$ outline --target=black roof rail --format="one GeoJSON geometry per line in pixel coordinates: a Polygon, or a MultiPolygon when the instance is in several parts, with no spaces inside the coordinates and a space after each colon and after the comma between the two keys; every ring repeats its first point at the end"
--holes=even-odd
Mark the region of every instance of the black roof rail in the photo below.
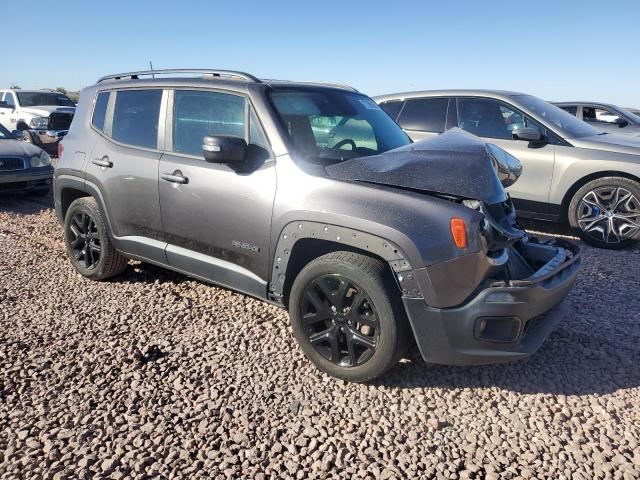
{"type": "Polygon", "coordinates": [[[102,77],[96,82],[99,83],[109,80],[114,80],[129,79],[133,80],[138,79],[142,76],[169,75],[178,74],[199,74],[204,76],[237,78],[253,82],[260,83],[260,80],[256,77],[250,74],[244,72],[228,70],[196,69],[165,69],[161,70],[151,70],[132,72],[113,74],[102,77]]]}

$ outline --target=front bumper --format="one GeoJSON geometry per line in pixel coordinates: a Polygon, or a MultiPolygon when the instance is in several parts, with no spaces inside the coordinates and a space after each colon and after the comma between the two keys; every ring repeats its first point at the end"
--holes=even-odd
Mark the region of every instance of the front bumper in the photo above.
{"type": "Polygon", "coordinates": [[[13,172],[9,174],[0,174],[0,193],[46,189],[51,187],[54,168],[50,166],[36,169],[13,172]]]}
{"type": "MultiPolygon", "coordinates": [[[[433,308],[421,299],[403,297],[404,305],[420,351],[426,362],[454,365],[469,365],[495,363],[520,359],[534,353],[560,321],[567,313],[568,307],[563,301],[575,282],[581,261],[578,248],[566,241],[554,244],[557,254],[528,278],[506,282],[494,282],[482,288],[462,305],[451,308],[433,308]]],[[[536,243],[523,247],[527,249],[539,249],[536,243]]]]}

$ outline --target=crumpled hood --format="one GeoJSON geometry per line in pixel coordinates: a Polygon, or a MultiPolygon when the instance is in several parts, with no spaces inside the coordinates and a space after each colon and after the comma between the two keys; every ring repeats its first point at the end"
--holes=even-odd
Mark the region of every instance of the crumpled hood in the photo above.
{"type": "Polygon", "coordinates": [[[640,155],[640,136],[635,136],[631,134],[607,133],[604,134],[568,139],[576,147],[597,150],[607,151],[626,154],[640,155]]]}
{"type": "Polygon", "coordinates": [[[500,180],[507,186],[513,184],[520,174],[522,169],[519,161],[497,146],[485,143],[476,137],[456,127],[432,139],[428,139],[374,156],[355,158],[325,168],[329,176],[336,179],[371,183],[478,200],[491,204],[505,201],[508,197],[500,180]]]}
{"type": "Polygon", "coordinates": [[[75,114],[75,107],[51,106],[44,105],[42,106],[38,106],[22,108],[20,109],[24,112],[43,117],[47,117],[54,112],[75,114]]]}
{"type": "Polygon", "coordinates": [[[0,139],[0,157],[22,157],[26,156],[31,157],[40,155],[43,152],[40,148],[27,142],[13,139],[0,139]]]}

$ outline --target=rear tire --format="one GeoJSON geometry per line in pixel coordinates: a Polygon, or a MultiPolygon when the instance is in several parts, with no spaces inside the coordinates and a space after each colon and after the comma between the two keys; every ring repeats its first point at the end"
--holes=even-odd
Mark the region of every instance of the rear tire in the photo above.
{"type": "Polygon", "coordinates": [[[78,272],[87,278],[94,280],[103,280],[119,274],[126,269],[128,260],[114,248],[109,238],[104,221],[94,198],[90,197],[84,197],[75,200],[69,207],[65,215],[64,232],[64,240],[71,263],[78,272]]]}
{"type": "Polygon", "coordinates": [[[623,177],[602,177],[587,183],[576,192],[571,201],[567,212],[570,225],[585,242],[596,247],[610,249],[622,249],[633,243],[640,238],[640,183],[623,177]]]}
{"type": "Polygon", "coordinates": [[[408,344],[408,324],[400,300],[399,290],[385,264],[378,260],[354,252],[339,251],[324,255],[312,261],[302,269],[294,281],[289,298],[289,311],[294,334],[304,353],[318,368],[335,377],[356,382],[366,382],[380,376],[396,364],[408,344]]]}

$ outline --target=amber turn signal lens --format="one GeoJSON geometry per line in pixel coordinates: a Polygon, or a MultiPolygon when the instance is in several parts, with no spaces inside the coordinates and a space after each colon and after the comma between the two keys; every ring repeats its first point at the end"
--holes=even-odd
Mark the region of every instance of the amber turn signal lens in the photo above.
{"type": "Polygon", "coordinates": [[[462,249],[467,249],[467,240],[466,225],[463,219],[453,217],[450,222],[450,227],[453,239],[455,244],[457,248],[462,249]]]}

